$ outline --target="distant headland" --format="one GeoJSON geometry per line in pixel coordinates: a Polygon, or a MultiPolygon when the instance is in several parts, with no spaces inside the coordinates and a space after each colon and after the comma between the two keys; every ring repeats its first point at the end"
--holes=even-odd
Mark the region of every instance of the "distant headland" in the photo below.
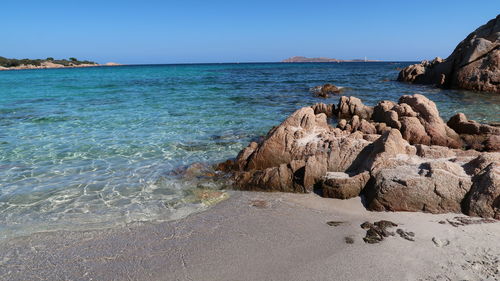
{"type": "Polygon", "coordinates": [[[294,56],[283,60],[282,62],[289,63],[296,63],[317,62],[376,62],[380,60],[373,60],[361,59],[343,60],[332,58],[323,57],[313,58],[309,58],[301,56],[294,56]]]}
{"type": "Polygon", "coordinates": [[[55,59],[51,57],[44,59],[11,59],[0,56],[0,70],[28,69],[36,69],[59,68],[70,68],[85,67],[108,66],[116,66],[121,64],[111,62],[104,64],[99,64],[95,62],[86,60],[81,61],[73,57],[66,59],[55,59]]]}

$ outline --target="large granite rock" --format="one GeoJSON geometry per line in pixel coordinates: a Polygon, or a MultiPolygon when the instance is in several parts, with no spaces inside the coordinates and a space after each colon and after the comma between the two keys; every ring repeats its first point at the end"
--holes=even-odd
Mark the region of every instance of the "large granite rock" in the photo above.
{"type": "Polygon", "coordinates": [[[446,124],[441,118],[435,104],[423,95],[401,96],[398,102],[383,101],[373,108],[364,105],[359,99],[352,97],[342,97],[337,108],[332,105],[319,104],[299,109],[278,126],[272,129],[260,143],[254,142],[240,152],[235,162],[220,163],[221,170],[232,169],[235,188],[246,190],[280,191],[291,192],[316,192],[323,196],[344,199],[364,195],[366,206],[369,210],[418,211],[437,213],[462,211],[471,215],[499,218],[500,189],[499,182],[500,153],[464,149],[467,144],[462,137],[467,136],[477,137],[486,134],[491,138],[500,136],[497,128],[468,120],[464,115],[456,115],[446,124]],[[339,121],[336,129],[327,123],[326,113],[347,118],[339,121]]]}
{"type": "Polygon", "coordinates": [[[433,84],[445,88],[456,88],[490,92],[500,93],[500,15],[499,15],[467,36],[463,41],[459,43],[451,55],[444,60],[439,58],[432,61],[424,61],[419,64],[411,65],[405,68],[399,73],[398,80],[401,81],[422,84],[433,84]]]}
{"type": "Polygon", "coordinates": [[[397,166],[380,168],[378,172],[374,174],[374,181],[372,193],[368,199],[368,208],[374,210],[407,211],[423,211],[435,213],[446,212],[460,212],[462,200],[471,187],[471,178],[465,172],[459,163],[455,163],[443,158],[428,161],[424,158],[416,157],[399,159],[397,166]]]}

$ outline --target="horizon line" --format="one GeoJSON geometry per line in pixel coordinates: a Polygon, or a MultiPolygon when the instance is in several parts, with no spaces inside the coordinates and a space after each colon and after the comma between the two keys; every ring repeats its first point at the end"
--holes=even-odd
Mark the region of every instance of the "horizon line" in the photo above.
{"type": "MultiPolygon", "coordinates": [[[[260,64],[264,63],[275,64],[327,64],[350,63],[388,63],[419,62],[422,60],[379,60],[375,61],[351,61],[329,62],[293,62],[271,61],[259,61],[251,62],[253,61],[235,62],[188,62],[166,63],[121,63],[113,61],[114,63],[118,63],[117,67],[118,66],[130,66],[153,65],[178,65],[201,64],[260,64]]],[[[105,66],[105,63],[102,65],[105,66]]]]}

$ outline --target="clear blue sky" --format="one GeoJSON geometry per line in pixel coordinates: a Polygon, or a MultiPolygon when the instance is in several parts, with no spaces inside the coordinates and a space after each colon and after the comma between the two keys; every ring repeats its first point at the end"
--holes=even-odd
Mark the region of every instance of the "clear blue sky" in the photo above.
{"type": "Polygon", "coordinates": [[[74,57],[94,60],[102,63],[112,61],[123,63],[245,62],[260,61],[279,61],[287,57],[298,55],[314,57],[325,56],[343,59],[368,57],[372,59],[391,60],[418,60],[449,55],[458,42],[475,29],[500,13],[500,0],[412,1],[355,0],[335,1],[274,1],[270,0],[224,1],[213,0],[197,1],[189,0],[175,1],[49,0],[1,0],[0,56],[19,58],[74,57]]]}

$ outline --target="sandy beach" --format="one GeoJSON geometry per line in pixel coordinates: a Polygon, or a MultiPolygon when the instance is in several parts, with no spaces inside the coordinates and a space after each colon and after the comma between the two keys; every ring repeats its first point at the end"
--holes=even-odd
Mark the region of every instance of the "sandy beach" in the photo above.
{"type": "Polygon", "coordinates": [[[7,280],[500,280],[500,222],[453,226],[449,222],[457,222],[455,217],[465,217],[458,214],[436,215],[421,213],[368,212],[363,206],[359,197],[348,200],[328,199],[311,194],[267,193],[230,191],[230,198],[205,211],[180,220],[160,223],[149,223],[130,225],[124,228],[76,232],[66,231],[37,234],[0,242],[0,280],[7,280]],[[366,221],[373,222],[379,220],[390,220],[398,224],[398,228],[415,233],[415,241],[405,240],[397,235],[389,237],[377,244],[367,244],[362,240],[366,233],[359,225],[366,221]],[[327,225],[329,221],[341,222],[335,226],[327,225]],[[346,243],[346,237],[352,238],[353,244],[346,243]]]}

